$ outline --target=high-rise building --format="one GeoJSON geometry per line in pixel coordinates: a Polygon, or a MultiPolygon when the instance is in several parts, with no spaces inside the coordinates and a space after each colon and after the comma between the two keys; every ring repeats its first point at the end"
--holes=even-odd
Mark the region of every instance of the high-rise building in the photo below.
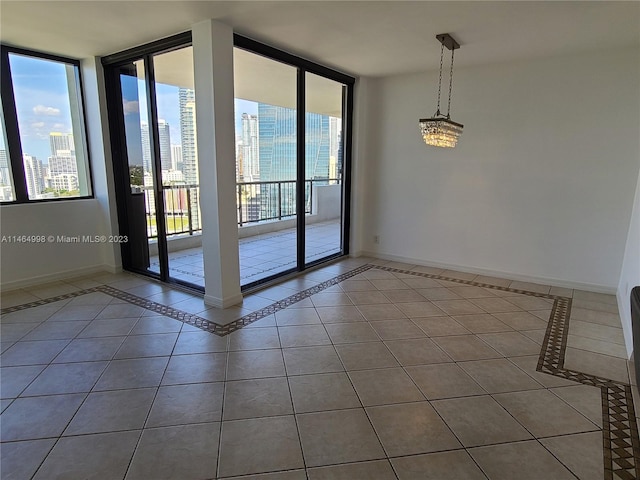
{"type": "Polygon", "coordinates": [[[42,162],[35,157],[24,153],[23,158],[24,169],[27,186],[28,195],[30,199],[34,199],[39,198],[44,188],[44,169],[42,165],[42,162]]]}
{"type": "Polygon", "coordinates": [[[260,180],[260,170],[258,150],[259,143],[258,124],[258,116],[243,113],[241,118],[242,122],[241,152],[242,164],[242,177],[245,182],[252,182],[260,180]]]}
{"type": "MultiPolygon", "coordinates": [[[[258,104],[258,135],[260,181],[296,180],[296,110],[288,108],[264,104],[258,104]]],[[[317,178],[328,178],[329,174],[330,140],[330,116],[307,112],[305,116],[306,129],[305,138],[305,175],[306,179],[317,178]]]]}
{"type": "Polygon", "coordinates": [[[60,155],[61,156],[69,156],[73,155],[75,158],[75,146],[74,141],[73,134],[68,133],[54,132],[50,132],[49,136],[50,142],[51,155],[54,156],[60,155]]]}
{"type": "MultiPolygon", "coordinates": [[[[170,130],[170,126],[165,120],[159,119],[158,122],[158,127],[160,151],[161,163],[161,170],[171,170],[172,162],[171,153],[170,130]]],[[[141,124],[141,137],[143,156],[143,166],[145,171],[152,172],[153,163],[151,157],[151,137],[149,131],[149,127],[148,123],[143,121],[141,124]]]]}
{"type": "Polygon", "coordinates": [[[5,150],[0,150],[0,186],[11,186],[11,173],[8,160],[7,151],[5,150]]]}
{"type": "Polygon", "coordinates": [[[186,88],[179,88],[179,95],[180,124],[182,152],[183,170],[185,182],[189,184],[198,184],[199,181],[198,176],[196,125],[195,104],[195,90],[186,88]]]}
{"type": "Polygon", "coordinates": [[[183,158],[182,155],[182,145],[171,145],[171,169],[174,170],[182,171],[183,158]]]}

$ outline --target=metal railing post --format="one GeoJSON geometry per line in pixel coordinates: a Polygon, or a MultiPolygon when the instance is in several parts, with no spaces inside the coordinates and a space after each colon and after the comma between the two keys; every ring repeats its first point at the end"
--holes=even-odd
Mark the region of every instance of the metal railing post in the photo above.
{"type": "Polygon", "coordinates": [[[238,183],[237,185],[238,189],[237,194],[238,192],[238,220],[239,226],[243,226],[242,205],[242,184],[238,183]]]}
{"type": "Polygon", "coordinates": [[[187,205],[188,219],[189,235],[193,235],[192,215],[191,210],[191,189],[187,187],[186,191],[187,195],[187,205]]]}
{"type": "Polygon", "coordinates": [[[282,206],[281,187],[281,182],[278,182],[278,219],[281,220],[282,216],[282,206]]]}

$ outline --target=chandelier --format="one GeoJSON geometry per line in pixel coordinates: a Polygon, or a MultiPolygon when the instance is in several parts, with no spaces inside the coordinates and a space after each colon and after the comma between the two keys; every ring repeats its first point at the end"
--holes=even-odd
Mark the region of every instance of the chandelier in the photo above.
{"type": "Polygon", "coordinates": [[[435,114],[432,118],[420,119],[419,122],[422,136],[426,144],[439,147],[455,147],[463,129],[463,125],[452,121],[450,117],[450,111],[452,88],[454,53],[460,46],[448,33],[436,35],[441,44],[441,55],[439,77],[437,101],[437,110],[435,114]],[[447,111],[446,115],[441,114],[440,109],[440,105],[443,63],[444,49],[445,47],[451,51],[451,60],[449,82],[449,87],[447,111]]]}

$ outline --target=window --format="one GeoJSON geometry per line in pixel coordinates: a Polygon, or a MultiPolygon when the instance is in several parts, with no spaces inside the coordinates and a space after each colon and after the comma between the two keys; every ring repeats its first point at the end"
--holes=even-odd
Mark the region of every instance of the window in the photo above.
{"type": "Polygon", "coordinates": [[[83,111],[79,65],[79,61],[2,46],[1,62],[2,74],[1,94],[2,98],[2,136],[0,140],[0,202],[23,202],[88,197],[92,195],[83,111]]]}

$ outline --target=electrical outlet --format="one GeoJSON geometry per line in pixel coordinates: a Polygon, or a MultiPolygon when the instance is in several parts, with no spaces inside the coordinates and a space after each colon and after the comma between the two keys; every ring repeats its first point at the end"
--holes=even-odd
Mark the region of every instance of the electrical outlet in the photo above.
{"type": "Polygon", "coordinates": [[[373,239],[374,244],[378,244],[380,243],[380,239],[379,235],[375,235],[374,234],[373,239]]]}

